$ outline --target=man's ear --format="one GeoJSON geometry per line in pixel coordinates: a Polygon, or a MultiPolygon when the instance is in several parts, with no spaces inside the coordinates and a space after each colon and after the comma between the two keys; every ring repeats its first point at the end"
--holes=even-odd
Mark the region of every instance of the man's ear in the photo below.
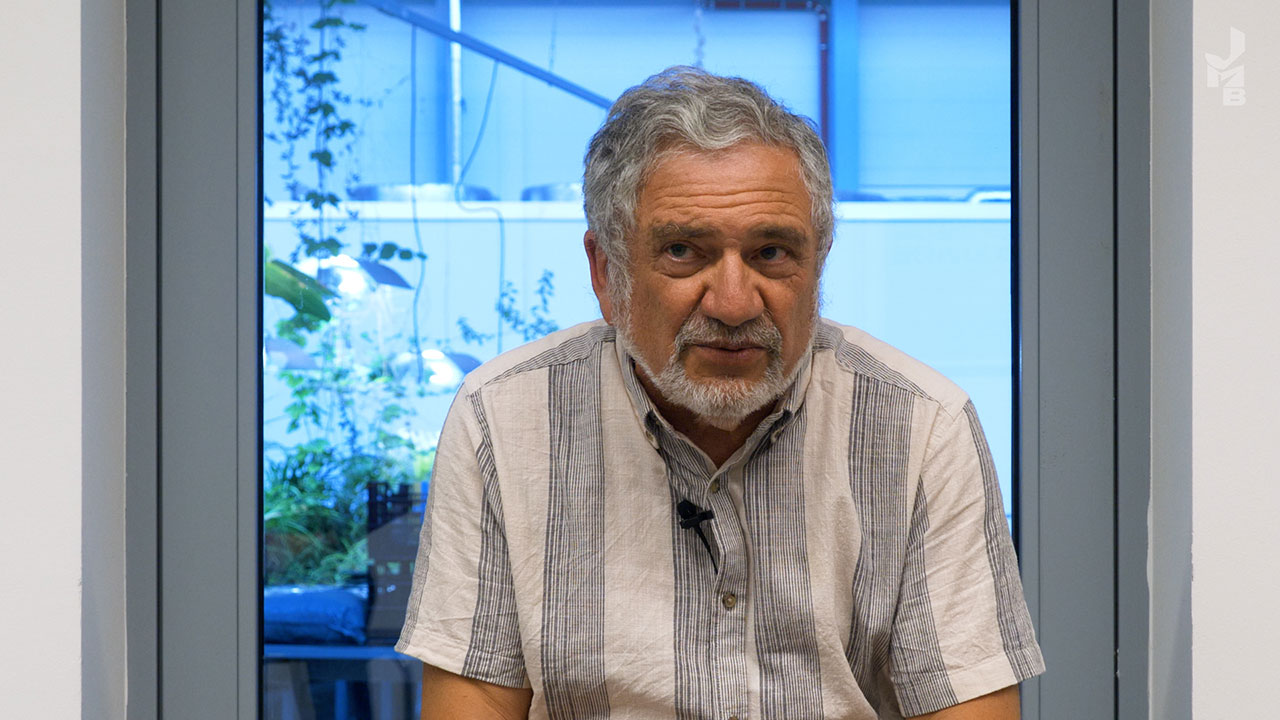
{"type": "Polygon", "coordinates": [[[584,246],[589,264],[592,286],[599,303],[603,317],[608,323],[613,324],[613,310],[608,285],[608,258],[593,232],[589,230],[584,234],[584,246]]]}

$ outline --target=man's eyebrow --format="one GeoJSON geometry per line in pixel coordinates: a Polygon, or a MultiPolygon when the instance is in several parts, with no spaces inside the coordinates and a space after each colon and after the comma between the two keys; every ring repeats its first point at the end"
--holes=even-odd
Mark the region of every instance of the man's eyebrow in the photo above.
{"type": "Polygon", "coordinates": [[[682,240],[691,240],[706,236],[711,233],[707,229],[673,223],[667,223],[660,225],[656,225],[650,228],[650,237],[656,242],[666,242],[682,240]]]}
{"type": "MultiPolygon", "coordinates": [[[[696,239],[712,234],[711,230],[694,226],[683,225],[675,223],[667,223],[653,226],[649,230],[650,237],[656,241],[671,241],[696,239]]],[[[767,224],[752,228],[750,232],[754,236],[778,240],[794,244],[803,244],[807,239],[807,235],[804,231],[789,225],[767,224]]]]}
{"type": "Polygon", "coordinates": [[[804,245],[809,237],[800,229],[787,225],[768,224],[754,228],[752,232],[755,236],[771,239],[775,239],[793,245],[804,245]]]}

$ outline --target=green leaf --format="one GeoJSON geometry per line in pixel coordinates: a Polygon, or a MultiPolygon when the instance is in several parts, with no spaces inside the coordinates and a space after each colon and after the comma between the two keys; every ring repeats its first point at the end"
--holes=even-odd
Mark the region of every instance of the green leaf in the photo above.
{"type": "Polygon", "coordinates": [[[334,238],[330,238],[325,241],[316,245],[316,250],[323,250],[329,257],[340,253],[342,247],[341,242],[334,238]]]}
{"type": "Polygon", "coordinates": [[[332,124],[324,126],[321,130],[322,136],[326,139],[331,139],[344,136],[353,132],[355,128],[354,123],[348,120],[344,120],[336,125],[332,124]]]}
{"type": "Polygon", "coordinates": [[[338,208],[341,199],[334,193],[322,193],[318,191],[312,190],[305,193],[304,199],[308,201],[313,209],[319,210],[323,205],[328,204],[338,208]]]}
{"type": "Polygon", "coordinates": [[[314,278],[301,272],[284,262],[273,259],[264,266],[264,290],[265,294],[283,299],[295,308],[298,313],[312,316],[321,320],[329,320],[331,316],[324,300],[328,297],[335,297],[335,293],[319,284],[314,278]]]}
{"type": "Polygon", "coordinates": [[[396,244],[388,242],[383,244],[379,253],[379,258],[383,260],[390,259],[397,253],[398,247],[396,244]]]}
{"type": "Polygon", "coordinates": [[[391,450],[400,448],[409,445],[408,441],[401,437],[393,434],[387,433],[384,431],[379,433],[379,440],[384,450],[391,450]]]}
{"type": "Polygon", "coordinates": [[[308,156],[326,168],[332,168],[333,164],[333,158],[332,153],[328,150],[322,150],[318,151],[312,151],[308,156]]]}
{"type": "Polygon", "coordinates": [[[413,251],[408,249],[400,249],[398,253],[399,259],[404,260],[409,260],[413,259],[414,255],[413,251]]]}
{"type": "Polygon", "coordinates": [[[362,247],[362,255],[370,256],[378,250],[378,245],[375,243],[364,243],[362,247]]]}
{"type": "Polygon", "coordinates": [[[435,449],[424,452],[420,452],[416,454],[413,460],[413,475],[415,479],[420,481],[429,478],[434,464],[435,454],[435,449]]]}
{"type": "Polygon", "coordinates": [[[328,27],[340,27],[346,24],[341,18],[335,17],[325,17],[314,22],[310,26],[311,29],[320,29],[328,27]]]}
{"type": "Polygon", "coordinates": [[[312,74],[306,81],[308,86],[320,86],[335,83],[338,77],[332,72],[326,71],[322,71],[312,74]]]}
{"type": "Polygon", "coordinates": [[[340,53],[335,50],[326,50],[319,53],[312,55],[307,58],[307,61],[313,63],[319,62],[327,59],[340,60],[340,53]]]}

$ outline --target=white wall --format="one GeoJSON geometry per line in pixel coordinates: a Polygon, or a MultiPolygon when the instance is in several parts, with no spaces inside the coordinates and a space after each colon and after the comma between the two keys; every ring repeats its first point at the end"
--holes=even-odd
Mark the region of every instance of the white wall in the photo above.
{"type": "Polygon", "coordinates": [[[0,135],[0,192],[6,217],[0,278],[0,336],[6,339],[0,358],[0,392],[4,405],[0,423],[5,459],[1,473],[6,501],[0,504],[0,578],[0,636],[7,638],[0,651],[0,716],[70,718],[80,713],[81,367],[80,209],[77,201],[80,187],[80,8],[77,0],[19,4],[0,47],[6,72],[0,75],[0,95],[6,98],[5,128],[0,135]],[[40,73],[15,71],[39,66],[40,73]]]}
{"type": "Polygon", "coordinates": [[[0,440],[0,492],[0,638],[0,718],[123,717],[123,709],[123,499],[123,345],[122,280],[123,229],[121,93],[123,32],[122,3],[87,3],[82,17],[81,0],[13,4],[0,44],[0,90],[5,109],[0,122],[0,212],[5,219],[0,244],[0,440]]]}
{"type": "Polygon", "coordinates": [[[1280,335],[1278,331],[1280,248],[1276,213],[1280,166],[1280,5],[1246,0],[1152,0],[1152,390],[1151,717],[1166,720],[1275,716],[1273,657],[1280,638],[1276,598],[1280,590],[1280,525],[1274,514],[1280,503],[1280,373],[1280,335]],[[1206,53],[1229,58],[1232,27],[1244,32],[1244,52],[1232,65],[1246,67],[1242,89],[1212,88],[1206,53]]]}
{"type": "Polygon", "coordinates": [[[1280,440],[1280,235],[1277,212],[1280,195],[1280,4],[1253,0],[1200,0],[1194,4],[1193,71],[1192,229],[1193,577],[1193,704],[1196,718],[1275,717],[1275,652],[1280,643],[1280,440]],[[1243,105],[1224,105],[1223,88],[1209,88],[1206,52],[1227,58],[1232,26],[1245,33],[1246,51],[1235,63],[1246,67],[1243,105]]]}

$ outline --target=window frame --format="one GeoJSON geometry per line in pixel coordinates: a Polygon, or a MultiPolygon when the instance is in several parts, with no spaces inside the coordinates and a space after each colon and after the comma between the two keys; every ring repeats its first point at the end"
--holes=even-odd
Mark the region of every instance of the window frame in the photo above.
{"type": "Polygon", "coordinates": [[[1019,133],[1015,196],[1017,317],[1015,350],[1017,423],[1017,539],[1027,599],[1046,658],[1047,674],[1023,684],[1023,717],[1039,719],[1085,717],[1148,717],[1149,619],[1147,508],[1150,496],[1150,216],[1149,3],[1145,0],[1091,0],[1069,4],[1023,0],[1015,3],[1015,127],[1019,133]]]}
{"type": "Polygon", "coordinates": [[[257,540],[261,525],[259,425],[261,348],[258,186],[261,30],[257,2],[179,3],[168,0],[126,0],[127,71],[126,302],[126,605],[128,644],[128,719],[259,717],[260,563],[257,540]]]}
{"type": "MultiPolygon", "coordinates": [[[[215,3],[125,0],[128,25],[127,184],[127,456],[126,519],[129,718],[257,718],[260,714],[260,368],[260,89],[260,24],[256,0],[215,3]]],[[[1024,685],[1024,718],[1146,717],[1149,656],[1146,511],[1150,486],[1150,365],[1148,0],[1085,0],[1070,4],[1014,0],[1015,144],[1014,273],[1019,303],[1015,309],[1017,529],[1026,594],[1045,652],[1049,673],[1024,685]]]]}

